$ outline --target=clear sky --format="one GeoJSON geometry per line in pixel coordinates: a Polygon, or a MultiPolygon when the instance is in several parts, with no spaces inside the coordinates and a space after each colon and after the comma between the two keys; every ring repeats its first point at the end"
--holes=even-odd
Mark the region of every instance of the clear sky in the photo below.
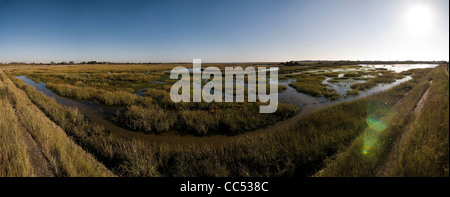
{"type": "Polygon", "coordinates": [[[117,0],[28,0],[0,0],[0,62],[23,61],[28,62],[73,61],[77,62],[90,60],[124,62],[190,62],[194,58],[201,58],[203,62],[287,61],[296,60],[449,60],[449,0],[259,0],[167,0],[149,1],[117,0]]]}

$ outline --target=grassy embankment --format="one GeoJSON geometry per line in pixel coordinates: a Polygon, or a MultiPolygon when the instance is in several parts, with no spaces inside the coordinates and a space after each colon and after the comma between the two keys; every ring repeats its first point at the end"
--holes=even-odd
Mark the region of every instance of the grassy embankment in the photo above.
{"type": "MultiPolygon", "coordinates": [[[[448,81],[446,79],[441,67],[433,69],[431,73],[420,73],[425,76],[420,80],[414,77],[418,75],[419,70],[411,71],[414,79],[401,86],[411,89],[405,97],[399,102],[392,101],[389,97],[383,98],[371,104],[373,106],[378,105],[380,110],[379,116],[368,116],[366,121],[368,125],[364,130],[351,144],[348,149],[343,150],[333,157],[330,157],[326,167],[315,176],[378,176],[388,159],[395,142],[397,142],[400,136],[409,129],[413,129],[413,135],[408,136],[408,141],[402,148],[401,155],[396,162],[394,166],[387,166],[388,176],[448,176],[448,81]],[[423,112],[416,118],[414,112],[417,103],[429,86],[430,88],[430,95],[423,112]],[[413,86],[404,86],[414,82],[417,81],[417,85],[413,86]],[[430,87],[429,80],[434,80],[430,87]],[[389,103],[385,106],[383,102],[389,103]],[[388,105],[393,102],[395,105],[388,105]]],[[[371,105],[367,108],[373,111],[371,105]]],[[[388,91],[397,94],[400,92],[388,91]]]]}
{"type": "Polygon", "coordinates": [[[21,132],[19,129],[19,123],[16,116],[15,116],[13,108],[9,101],[7,97],[7,90],[3,83],[3,75],[0,75],[0,125],[0,177],[24,177],[33,176],[33,171],[27,154],[26,145],[21,132]]]}
{"type": "Polygon", "coordinates": [[[56,176],[115,176],[110,171],[97,161],[69,138],[63,130],[49,119],[35,106],[31,102],[23,91],[16,88],[16,87],[1,70],[0,73],[0,93],[2,113],[0,122],[2,139],[0,159],[1,163],[0,176],[33,176],[35,175],[29,161],[29,156],[26,152],[27,146],[23,139],[19,124],[23,125],[23,128],[29,132],[56,171],[56,176]],[[4,165],[6,169],[2,169],[4,165]]]}
{"type": "Polygon", "coordinates": [[[449,176],[449,85],[448,76],[442,72],[437,71],[433,77],[433,83],[430,85],[429,94],[421,113],[412,124],[411,133],[407,137],[403,147],[401,148],[399,157],[394,161],[394,165],[388,171],[390,176],[449,176]]]}
{"type": "Polygon", "coordinates": [[[295,128],[285,131],[271,132],[251,135],[218,145],[205,144],[201,145],[171,145],[151,143],[135,140],[129,140],[115,137],[97,125],[90,122],[74,109],[61,106],[33,88],[24,84],[21,80],[13,79],[16,85],[25,91],[33,102],[43,110],[51,119],[57,123],[78,143],[84,148],[92,153],[110,169],[120,176],[306,176],[311,175],[323,167],[323,163],[326,158],[341,150],[345,150],[348,145],[367,128],[366,118],[370,115],[376,117],[381,115],[386,106],[391,107],[416,85],[421,77],[420,71],[413,75],[413,80],[385,92],[370,96],[364,99],[338,104],[311,114],[303,118],[295,128]],[[371,110],[368,109],[369,103],[376,103],[371,110]],[[383,100],[383,105],[378,104],[383,100]]]}

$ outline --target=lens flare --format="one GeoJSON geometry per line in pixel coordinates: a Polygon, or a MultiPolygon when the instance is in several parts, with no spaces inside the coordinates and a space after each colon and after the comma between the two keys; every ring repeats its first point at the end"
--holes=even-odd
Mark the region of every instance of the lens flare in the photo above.
{"type": "Polygon", "coordinates": [[[379,119],[388,114],[392,113],[391,109],[386,103],[388,102],[383,102],[368,102],[367,111],[367,116],[365,120],[367,125],[367,127],[363,134],[363,146],[361,152],[364,156],[369,156],[371,152],[377,144],[379,140],[381,132],[386,130],[388,124],[379,119]]]}
{"type": "Polygon", "coordinates": [[[378,133],[379,132],[371,129],[372,128],[367,128],[364,133],[364,141],[362,153],[365,155],[367,155],[371,152],[370,151],[374,146],[377,142],[379,137],[378,133]]]}
{"type": "Polygon", "coordinates": [[[374,118],[368,117],[370,118],[366,118],[367,125],[372,129],[378,132],[384,131],[387,127],[386,124],[381,121],[378,120],[374,118]]]}

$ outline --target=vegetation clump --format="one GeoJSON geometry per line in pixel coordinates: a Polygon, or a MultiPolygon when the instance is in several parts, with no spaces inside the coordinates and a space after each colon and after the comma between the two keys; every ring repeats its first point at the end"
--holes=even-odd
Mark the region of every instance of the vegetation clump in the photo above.
{"type": "Polygon", "coordinates": [[[319,97],[324,96],[329,99],[332,100],[336,100],[340,98],[341,96],[333,89],[327,88],[327,85],[322,82],[325,80],[325,77],[321,75],[310,75],[302,74],[304,75],[300,75],[296,76],[296,82],[293,82],[289,84],[290,86],[294,88],[299,92],[307,94],[315,97],[319,97]]]}
{"type": "Polygon", "coordinates": [[[167,131],[172,127],[176,120],[175,114],[170,112],[163,109],[157,105],[152,105],[144,107],[137,105],[131,105],[125,109],[117,111],[115,117],[114,115],[114,120],[118,123],[129,129],[133,130],[140,131],[147,133],[161,133],[167,131]]]}
{"type": "Polygon", "coordinates": [[[352,84],[350,88],[361,91],[366,91],[372,88],[377,86],[379,84],[383,84],[392,83],[396,81],[397,79],[401,79],[405,76],[399,73],[391,72],[386,72],[381,75],[376,76],[375,78],[371,78],[366,81],[367,82],[352,84]]]}

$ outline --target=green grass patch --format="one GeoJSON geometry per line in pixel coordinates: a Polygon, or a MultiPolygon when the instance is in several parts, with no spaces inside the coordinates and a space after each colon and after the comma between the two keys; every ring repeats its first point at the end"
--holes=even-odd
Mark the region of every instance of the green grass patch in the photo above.
{"type": "Polygon", "coordinates": [[[296,77],[297,81],[295,82],[290,83],[289,85],[294,88],[299,92],[307,94],[315,97],[319,97],[324,96],[329,99],[332,100],[336,100],[340,98],[340,95],[333,89],[331,89],[327,88],[327,85],[323,84],[325,77],[321,75],[300,75],[296,77]]]}

